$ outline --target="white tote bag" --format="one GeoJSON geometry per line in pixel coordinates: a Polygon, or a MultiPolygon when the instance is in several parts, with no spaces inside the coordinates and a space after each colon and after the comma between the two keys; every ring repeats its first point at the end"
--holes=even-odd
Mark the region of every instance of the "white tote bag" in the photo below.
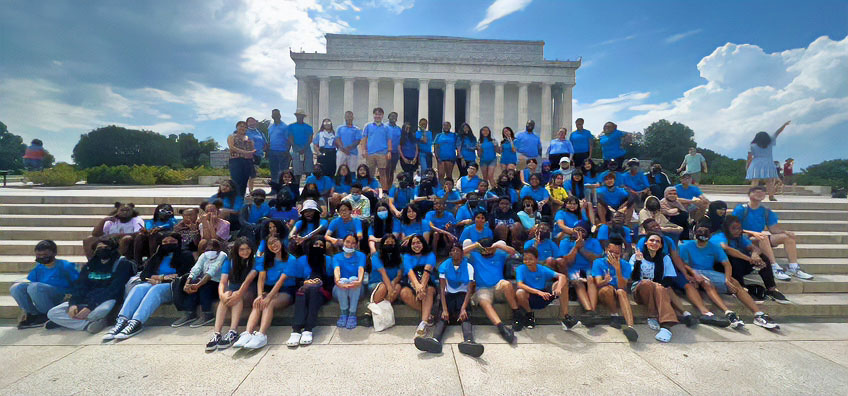
{"type": "Polygon", "coordinates": [[[372,312],[373,326],[375,331],[380,332],[395,325],[394,313],[392,305],[388,300],[384,300],[379,303],[373,303],[373,297],[374,293],[373,291],[367,308],[372,312]]]}

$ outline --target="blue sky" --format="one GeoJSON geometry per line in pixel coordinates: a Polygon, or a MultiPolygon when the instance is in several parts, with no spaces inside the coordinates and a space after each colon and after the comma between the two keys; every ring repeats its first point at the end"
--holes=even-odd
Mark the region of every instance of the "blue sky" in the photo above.
{"type": "Polygon", "coordinates": [[[552,1],[530,0],[442,1],[406,0],[290,0],[97,2],[34,2],[13,0],[0,3],[4,22],[0,27],[0,121],[28,140],[39,136],[60,160],[68,160],[79,135],[102,125],[115,124],[167,133],[186,132],[223,141],[236,121],[250,115],[267,119],[272,108],[280,108],[286,120],[293,111],[296,88],[288,48],[323,52],[325,32],[386,35],[440,35],[490,39],[544,40],[546,59],[583,59],[574,93],[574,116],[586,118],[588,128],[597,131],[606,120],[616,121],[623,130],[638,131],[660,118],[683,122],[695,130],[698,144],[741,159],[755,131],[772,131],[789,118],[794,121],[777,144],[776,157],[793,156],[801,167],[827,159],[848,157],[848,144],[844,143],[848,118],[848,1],[646,1],[552,1]]]}

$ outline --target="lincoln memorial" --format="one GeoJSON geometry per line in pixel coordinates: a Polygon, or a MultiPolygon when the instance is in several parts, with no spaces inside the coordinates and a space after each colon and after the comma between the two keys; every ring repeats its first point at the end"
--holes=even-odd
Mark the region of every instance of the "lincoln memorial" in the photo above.
{"type": "Polygon", "coordinates": [[[399,114],[399,120],[417,125],[418,118],[428,118],[432,131],[439,131],[444,120],[451,122],[454,130],[464,122],[469,123],[476,134],[480,127],[489,125],[497,137],[504,126],[510,126],[516,133],[522,131],[527,120],[535,120],[543,142],[549,141],[552,132],[563,126],[572,131],[572,90],[575,84],[575,72],[580,67],[581,61],[554,61],[544,59],[544,41],[486,40],[446,37],[412,36],[377,36],[326,34],[326,53],[291,52],[291,57],[296,64],[297,92],[297,106],[308,113],[307,122],[317,127],[323,118],[330,118],[336,127],[343,125],[343,115],[346,110],[354,111],[356,125],[362,126],[371,120],[371,109],[380,106],[388,113],[394,111],[399,114]]]}

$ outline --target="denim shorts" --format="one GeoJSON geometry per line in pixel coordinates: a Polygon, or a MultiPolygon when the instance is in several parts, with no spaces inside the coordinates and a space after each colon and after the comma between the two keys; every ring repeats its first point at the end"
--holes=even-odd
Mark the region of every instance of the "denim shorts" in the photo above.
{"type": "Polygon", "coordinates": [[[719,272],[711,270],[696,270],[697,273],[707,278],[714,286],[718,293],[723,294],[728,294],[728,290],[726,282],[726,277],[724,273],[719,272]]]}

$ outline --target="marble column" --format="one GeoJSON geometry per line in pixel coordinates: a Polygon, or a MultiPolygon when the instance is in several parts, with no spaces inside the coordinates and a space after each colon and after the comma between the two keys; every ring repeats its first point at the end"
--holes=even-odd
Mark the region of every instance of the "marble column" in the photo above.
{"type": "Polygon", "coordinates": [[[561,121],[562,126],[566,127],[569,131],[573,131],[572,108],[572,92],[574,84],[566,84],[562,86],[563,88],[563,98],[562,96],[560,123],[561,121]]]}
{"type": "Polygon", "coordinates": [[[482,126],[480,120],[480,81],[471,81],[470,84],[469,106],[468,117],[470,124],[474,130],[479,130],[482,126]]]}
{"type": "Polygon", "coordinates": [[[375,78],[369,78],[369,87],[368,96],[369,100],[368,111],[368,117],[372,114],[373,109],[378,106],[378,87],[379,79],[375,78]]]}
{"type": "Polygon", "coordinates": [[[569,125],[563,125],[561,118],[562,94],[561,86],[558,84],[552,87],[553,105],[553,129],[557,130],[562,127],[566,127],[570,132],[572,129],[569,125]]]}
{"type": "Polygon", "coordinates": [[[307,119],[311,119],[310,123],[313,127],[316,132],[320,128],[319,108],[320,104],[319,93],[319,84],[317,80],[313,80],[309,82],[310,90],[310,107],[307,111],[307,119]]]}
{"type": "Polygon", "coordinates": [[[541,137],[543,142],[550,142],[554,132],[552,125],[552,103],[551,84],[547,83],[542,83],[541,104],[541,132],[539,136],[541,137]]]}
{"type": "Polygon", "coordinates": [[[517,126],[523,126],[529,120],[528,111],[528,83],[519,83],[518,98],[518,115],[517,126]]]}
{"type": "Polygon", "coordinates": [[[309,107],[308,92],[308,82],[305,77],[301,76],[295,76],[297,80],[297,100],[296,107],[305,111],[309,107]]]}
{"type": "Polygon", "coordinates": [[[445,80],[444,101],[444,121],[449,122],[454,130],[458,127],[455,122],[455,80],[445,80]]]}
{"type": "Polygon", "coordinates": [[[329,117],[329,78],[324,77],[319,79],[318,112],[318,118],[319,122],[324,119],[329,117]]]}
{"type": "Polygon", "coordinates": [[[393,100],[393,107],[392,111],[397,112],[398,114],[399,125],[402,125],[404,121],[404,87],[403,89],[404,79],[394,79],[393,100]]]}
{"type": "MultiPolygon", "coordinates": [[[[429,79],[419,79],[419,88],[418,111],[418,116],[419,120],[422,118],[429,120],[429,109],[428,105],[429,101],[429,79]]],[[[432,130],[432,125],[427,127],[432,130]]],[[[417,126],[417,119],[416,124],[417,126]]]]}
{"type": "Polygon", "coordinates": [[[495,131],[493,131],[493,135],[498,137],[503,138],[501,133],[504,127],[504,82],[498,81],[495,84],[494,115],[494,125],[495,131]]]}
{"type": "Polygon", "coordinates": [[[354,86],[355,78],[344,78],[343,108],[343,112],[349,111],[353,111],[354,99],[354,86]]]}

